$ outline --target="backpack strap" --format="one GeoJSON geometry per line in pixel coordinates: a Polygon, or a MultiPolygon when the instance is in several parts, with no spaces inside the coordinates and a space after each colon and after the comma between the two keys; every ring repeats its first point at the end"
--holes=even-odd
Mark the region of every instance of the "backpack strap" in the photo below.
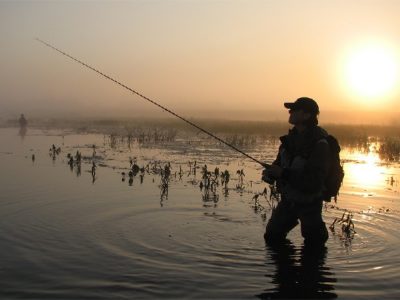
{"type": "Polygon", "coordinates": [[[316,143],[316,144],[320,143],[324,143],[328,145],[329,145],[329,144],[326,137],[319,139],[316,143]]]}

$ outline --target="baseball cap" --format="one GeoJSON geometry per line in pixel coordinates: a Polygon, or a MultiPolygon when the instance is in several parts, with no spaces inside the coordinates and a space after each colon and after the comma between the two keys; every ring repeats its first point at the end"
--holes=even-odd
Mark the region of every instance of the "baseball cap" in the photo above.
{"type": "Polygon", "coordinates": [[[319,114],[319,109],[318,105],[315,100],[312,99],[307,97],[300,97],[302,98],[298,98],[295,102],[285,102],[284,104],[285,108],[295,110],[302,110],[309,113],[315,114],[319,114]]]}

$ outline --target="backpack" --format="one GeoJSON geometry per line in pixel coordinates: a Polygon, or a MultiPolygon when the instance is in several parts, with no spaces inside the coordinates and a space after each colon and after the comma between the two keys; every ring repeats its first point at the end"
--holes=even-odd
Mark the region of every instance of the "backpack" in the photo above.
{"type": "Polygon", "coordinates": [[[326,189],[323,196],[323,200],[330,203],[332,196],[336,203],[339,192],[340,187],[341,187],[344,176],[344,172],[343,167],[340,162],[340,156],[339,154],[341,149],[337,140],[334,136],[328,135],[326,139],[330,149],[330,163],[326,179],[325,180],[325,187],[326,189]]]}

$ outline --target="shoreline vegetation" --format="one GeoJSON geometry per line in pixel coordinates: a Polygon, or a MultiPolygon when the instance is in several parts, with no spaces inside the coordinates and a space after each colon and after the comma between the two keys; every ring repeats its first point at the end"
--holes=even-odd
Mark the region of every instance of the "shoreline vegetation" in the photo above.
{"type": "MultiPolygon", "coordinates": [[[[148,117],[144,118],[101,118],[95,119],[90,118],[86,119],[82,118],[37,118],[28,120],[28,126],[33,128],[46,129],[68,129],[80,131],[99,132],[102,130],[127,130],[131,128],[168,128],[190,132],[199,131],[181,120],[172,117],[162,118],[152,118],[148,117]]],[[[212,118],[188,118],[186,119],[206,129],[218,133],[227,133],[248,134],[261,135],[265,134],[270,135],[281,135],[287,132],[290,127],[286,120],[282,121],[273,121],[231,120],[212,118]]],[[[335,135],[345,136],[364,135],[384,137],[389,136],[398,136],[400,128],[400,124],[388,125],[366,124],[326,123],[319,124],[335,135]]],[[[0,121],[0,128],[11,127],[18,127],[18,119],[10,119],[0,121]]]]}
{"type": "MultiPolygon", "coordinates": [[[[144,118],[76,119],[53,119],[34,119],[28,120],[28,126],[32,128],[48,130],[58,129],[67,130],[78,133],[95,133],[113,136],[126,137],[130,140],[136,139],[140,142],[171,142],[177,139],[184,139],[189,137],[203,139],[210,138],[197,129],[179,119],[171,118],[144,118]]],[[[330,124],[321,124],[327,131],[338,139],[342,147],[352,147],[365,152],[371,151],[371,147],[375,147],[381,158],[390,161],[400,161],[400,124],[394,125],[378,125],[330,124]]],[[[189,118],[188,120],[210,132],[218,135],[226,141],[236,146],[246,147],[254,145],[261,141],[269,140],[273,141],[287,132],[290,126],[286,121],[243,121],[208,119],[199,119],[189,118]]],[[[0,127],[18,127],[18,120],[10,120],[0,123],[0,127]]]]}

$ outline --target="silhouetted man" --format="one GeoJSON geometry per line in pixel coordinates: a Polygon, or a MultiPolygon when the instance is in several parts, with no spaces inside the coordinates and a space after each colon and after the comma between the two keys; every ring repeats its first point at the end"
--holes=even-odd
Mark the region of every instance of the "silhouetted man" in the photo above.
{"type": "Polygon", "coordinates": [[[305,244],[312,244],[323,245],[328,238],[328,232],[322,218],[324,183],[329,166],[329,146],[326,138],[328,133],[318,125],[319,106],[312,98],[302,97],[291,103],[283,104],[289,111],[289,123],[294,125],[287,135],[280,137],[281,143],[277,157],[270,168],[263,171],[263,180],[269,183],[276,183],[281,196],[281,200],[273,212],[267,225],[264,237],[267,243],[283,242],[286,236],[300,221],[301,225],[301,232],[305,244]]]}

